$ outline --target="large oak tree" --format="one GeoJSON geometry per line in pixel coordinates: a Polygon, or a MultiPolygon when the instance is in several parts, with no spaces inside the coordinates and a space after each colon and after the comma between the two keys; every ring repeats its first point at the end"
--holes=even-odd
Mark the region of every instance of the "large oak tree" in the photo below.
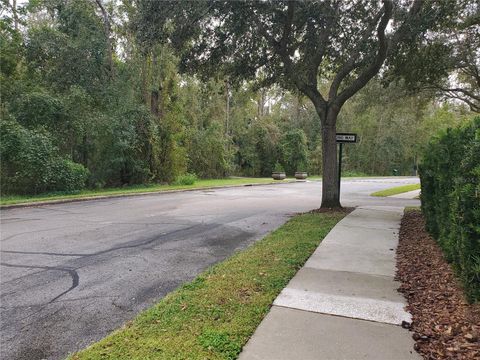
{"type": "Polygon", "coordinates": [[[219,70],[232,81],[244,79],[261,78],[264,84],[278,84],[286,89],[302,93],[311,100],[321,121],[323,158],[322,207],[340,207],[340,196],[337,186],[337,152],[335,139],[337,118],[343,105],[380,72],[387,58],[398,54],[399,45],[423,34],[436,25],[440,19],[453,14],[455,1],[420,0],[393,1],[359,0],[277,1],[162,1],[144,0],[139,2],[140,16],[137,29],[140,39],[148,44],[157,41],[167,42],[182,50],[182,64],[184,69],[210,75],[219,70]],[[322,94],[320,87],[329,89],[322,94]]]}

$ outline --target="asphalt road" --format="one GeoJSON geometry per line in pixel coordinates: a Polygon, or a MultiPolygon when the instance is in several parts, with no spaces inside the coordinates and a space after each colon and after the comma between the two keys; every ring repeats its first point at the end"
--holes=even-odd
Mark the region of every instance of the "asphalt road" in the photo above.
{"type": "MultiPolygon", "coordinates": [[[[207,267],[226,258],[235,251],[246,247],[283,223],[294,213],[317,208],[321,200],[321,184],[317,182],[296,183],[209,190],[108,199],[7,210],[1,211],[1,249],[0,283],[1,331],[0,354],[2,359],[61,359],[101,338],[183,283],[190,280],[207,267]]],[[[369,204],[418,205],[418,200],[411,200],[369,197],[371,192],[399,185],[418,182],[417,178],[396,178],[392,179],[361,179],[342,182],[342,202],[345,207],[369,204]]]]}

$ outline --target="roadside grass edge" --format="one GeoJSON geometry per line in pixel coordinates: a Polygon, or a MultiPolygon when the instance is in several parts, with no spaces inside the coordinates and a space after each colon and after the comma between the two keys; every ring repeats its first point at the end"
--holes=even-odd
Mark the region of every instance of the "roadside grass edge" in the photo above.
{"type": "Polygon", "coordinates": [[[215,179],[199,180],[190,185],[176,184],[164,185],[160,184],[148,185],[138,185],[126,187],[111,188],[94,190],[84,190],[70,193],[66,192],[40,194],[36,195],[2,195],[0,198],[0,208],[6,209],[15,207],[32,206],[41,204],[69,202],[131,196],[139,196],[157,193],[212,189],[250,185],[265,185],[277,183],[287,183],[294,180],[288,179],[279,182],[269,178],[227,178],[225,179],[215,179]]]}
{"type": "Polygon", "coordinates": [[[236,359],[245,344],[269,310],[274,299],[305,262],[328,233],[346,214],[342,212],[310,213],[296,215],[285,224],[248,248],[209,268],[192,281],[181,286],[119,329],[80,352],[70,355],[69,360],[124,359],[236,359]]]}
{"type": "Polygon", "coordinates": [[[396,187],[390,188],[372,193],[371,196],[381,197],[385,197],[399,194],[403,193],[420,189],[420,184],[411,184],[407,185],[404,185],[396,187]]]}

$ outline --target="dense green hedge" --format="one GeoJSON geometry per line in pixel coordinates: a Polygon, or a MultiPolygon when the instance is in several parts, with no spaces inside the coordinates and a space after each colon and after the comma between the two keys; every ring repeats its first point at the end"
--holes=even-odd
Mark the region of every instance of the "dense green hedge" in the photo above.
{"type": "Polygon", "coordinates": [[[429,232],[437,239],[447,258],[453,265],[463,282],[467,296],[472,301],[476,302],[480,301],[480,117],[476,116],[468,126],[455,129],[450,129],[432,140],[426,149],[420,169],[422,210],[425,216],[429,232]]]}

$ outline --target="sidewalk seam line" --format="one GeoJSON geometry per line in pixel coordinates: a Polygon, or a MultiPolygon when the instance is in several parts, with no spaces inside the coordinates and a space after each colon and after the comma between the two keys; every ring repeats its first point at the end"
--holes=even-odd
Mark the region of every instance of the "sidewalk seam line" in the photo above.
{"type": "Polygon", "coordinates": [[[401,325],[400,324],[396,324],[388,323],[377,321],[366,319],[358,318],[354,318],[342,315],[325,313],[312,311],[304,309],[294,308],[282,305],[272,305],[272,308],[275,307],[279,308],[292,310],[304,312],[321,315],[328,316],[336,317],[360,321],[364,321],[370,323],[382,324],[384,325],[397,327],[401,327],[401,325]]]}

